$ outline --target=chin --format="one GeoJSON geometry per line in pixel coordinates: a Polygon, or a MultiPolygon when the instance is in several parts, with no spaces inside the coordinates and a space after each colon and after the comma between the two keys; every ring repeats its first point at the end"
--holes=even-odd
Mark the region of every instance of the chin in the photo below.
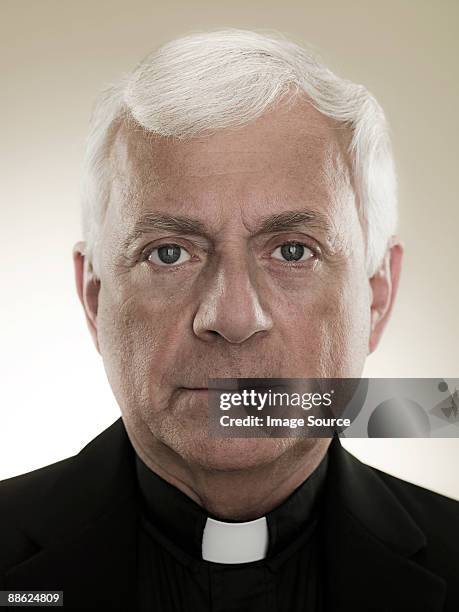
{"type": "Polygon", "coordinates": [[[199,465],[202,469],[225,471],[235,471],[251,469],[269,464],[279,458],[292,443],[292,438],[289,445],[285,439],[277,438],[248,438],[244,439],[236,438],[208,438],[195,444],[185,452],[187,461],[199,465]]]}

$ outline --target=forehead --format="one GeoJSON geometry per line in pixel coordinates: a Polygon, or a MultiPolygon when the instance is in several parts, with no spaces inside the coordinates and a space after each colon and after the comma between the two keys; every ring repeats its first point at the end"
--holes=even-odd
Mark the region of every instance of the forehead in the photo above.
{"type": "Polygon", "coordinates": [[[209,136],[183,140],[161,137],[126,124],[119,126],[110,154],[114,171],[112,191],[115,196],[115,206],[122,207],[124,218],[138,215],[146,211],[174,207],[177,212],[190,211],[190,203],[197,213],[201,207],[206,215],[224,208],[228,213],[232,206],[243,207],[248,217],[256,211],[257,206],[272,208],[292,207],[301,208],[302,204],[310,208],[328,201],[331,205],[338,191],[350,186],[351,181],[347,153],[349,134],[333,120],[322,115],[305,100],[300,98],[290,105],[277,107],[242,128],[221,130],[209,136]]]}

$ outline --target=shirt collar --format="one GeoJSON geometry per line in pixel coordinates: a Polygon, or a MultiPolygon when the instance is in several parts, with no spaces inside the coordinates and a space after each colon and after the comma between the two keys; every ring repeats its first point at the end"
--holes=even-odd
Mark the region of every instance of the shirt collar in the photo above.
{"type": "Polygon", "coordinates": [[[279,554],[298,538],[317,516],[318,499],[324,487],[328,462],[328,452],[314,471],[284,502],[260,519],[248,522],[222,521],[211,515],[184,493],[163,479],[148,467],[136,453],[136,473],[145,517],[169,540],[177,547],[197,559],[204,559],[226,563],[236,563],[265,558],[269,560],[279,554]],[[246,545],[242,550],[242,556],[239,560],[228,548],[221,558],[221,547],[217,540],[232,537],[237,541],[241,536],[246,539],[246,545]]]}

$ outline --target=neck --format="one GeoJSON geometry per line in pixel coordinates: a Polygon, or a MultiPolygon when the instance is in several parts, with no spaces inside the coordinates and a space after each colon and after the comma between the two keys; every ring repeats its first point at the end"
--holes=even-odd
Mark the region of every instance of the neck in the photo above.
{"type": "Polygon", "coordinates": [[[143,444],[132,432],[127,429],[130,440],[137,454],[148,467],[166,481],[181,491],[212,515],[222,520],[250,521],[266,514],[278,506],[313,473],[327,452],[331,438],[314,438],[296,439],[294,444],[273,461],[245,469],[227,470],[212,469],[188,462],[163,443],[155,439],[153,443],[143,444]]]}

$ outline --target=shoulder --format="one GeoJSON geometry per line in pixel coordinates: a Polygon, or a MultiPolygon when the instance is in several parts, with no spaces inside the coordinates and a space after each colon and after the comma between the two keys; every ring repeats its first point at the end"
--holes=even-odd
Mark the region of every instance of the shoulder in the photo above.
{"type": "Polygon", "coordinates": [[[420,522],[420,526],[424,527],[432,526],[438,519],[442,519],[448,522],[448,525],[454,525],[459,527],[459,501],[444,495],[415,484],[406,481],[375,468],[371,468],[398,499],[410,514],[420,522]]]}
{"type": "Polygon", "coordinates": [[[81,449],[78,453],[53,463],[25,473],[0,481],[0,517],[10,516],[13,518],[22,516],[22,509],[26,509],[30,516],[36,504],[51,504],[54,497],[66,493],[71,494],[76,492],[80,486],[86,488],[88,493],[91,487],[97,491],[104,480],[116,473],[120,457],[125,453],[127,446],[127,436],[121,418],[88,442],[82,444],[81,449]]]}
{"type": "Polygon", "coordinates": [[[30,514],[38,511],[47,504],[53,505],[53,486],[66,471],[73,460],[73,456],[54,463],[17,476],[0,481],[0,539],[1,543],[0,562],[0,573],[8,568],[40,550],[40,546],[33,536],[27,533],[27,525],[30,514]]]}
{"type": "Polygon", "coordinates": [[[130,448],[122,420],[118,420],[91,440],[76,454],[32,471],[0,481],[0,572],[69,534],[76,533],[80,528],[102,513],[116,496],[128,495],[132,486],[129,452],[130,448]]]}
{"type": "Polygon", "coordinates": [[[408,482],[379,470],[372,468],[423,532],[426,540],[426,547],[416,554],[415,559],[426,568],[445,577],[450,585],[457,585],[457,561],[459,557],[459,541],[456,536],[459,531],[459,502],[453,499],[420,486],[408,482]]]}
{"type": "Polygon", "coordinates": [[[64,475],[70,464],[75,458],[72,456],[29,472],[5,479],[0,482],[0,517],[3,518],[8,515],[15,516],[25,502],[29,507],[33,507],[34,503],[44,499],[58,479],[64,475]]]}

